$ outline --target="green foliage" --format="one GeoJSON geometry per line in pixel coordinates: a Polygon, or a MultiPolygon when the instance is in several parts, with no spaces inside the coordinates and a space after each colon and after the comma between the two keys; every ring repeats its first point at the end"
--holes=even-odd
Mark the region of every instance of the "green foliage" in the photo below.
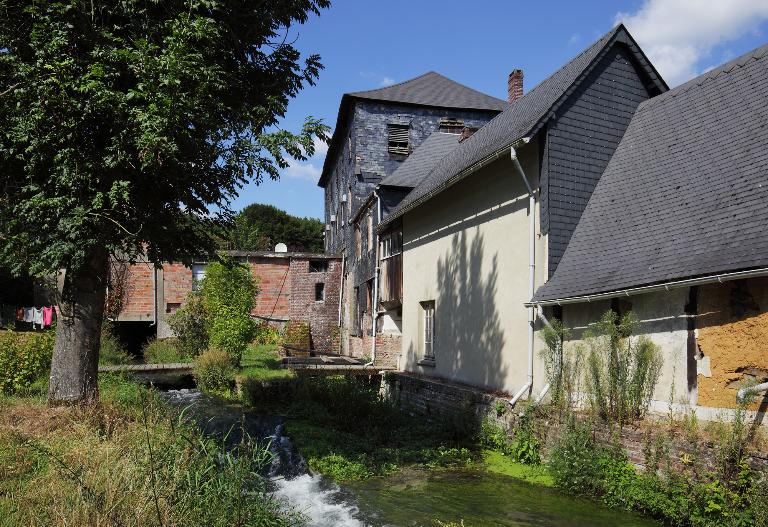
{"type": "Polygon", "coordinates": [[[324,225],[320,220],[313,218],[300,218],[289,214],[271,205],[253,204],[246,207],[235,217],[234,224],[229,234],[229,241],[233,249],[242,250],[272,250],[277,243],[285,243],[290,251],[307,252],[322,252],[324,248],[324,225]]]}
{"type": "Polygon", "coordinates": [[[4,331],[0,331],[0,394],[21,394],[29,392],[35,383],[44,379],[50,367],[54,343],[54,332],[50,331],[39,333],[4,331]]]}
{"type": "Polygon", "coordinates": [[[0,422],[0,465],[5,469],[0,480],[0,511],[3,515],[1,523],[10,527],[34,525],[116,525],[135,527],[146,525],[178,525],[224,527],[283,527],[301,525],[303,519],[269,496],[262,474],[274,458],[268,449],[247,436],[231,450],[226,450],[221,439],[205,436],[196,428],[175,416],[153,392],[120,375],[105,375],[100,378],[101,406],[85,409],[71,408],[51,419],[44,406],[28,400],[13,400],[11,410],[26,416],[26,426],[18,431],[0,422]]]}
{"type": "MultiPolygon", "coordinates": [[[[579,422],[572,418],[550,454],[548,466],[557,487],[571,494],[599,499],[606,506],[639,512],[672,525],[686,525],[706,527],[756,525],[753,520],[760,516],[763,505],[759,501],[761,489],[755,486],[754,475],[746,463],[742,462],[730,479],[724,479],[715,474],[699,475],[695,472],[677,473],[670,470],[660,471],[649,465],[645,473],[638,473],[628,461],[625,452],[618,446],[607,446],[595,441],[590,422],[579,422]]],[[[659,464],[651,460],[651,465],[659,464]]]]}
{"type": "Polygon", "coordinates": [[[207,314],[207,330],[210,346],[223,350],[232,358],[234,364],[239,364],[242,354],[253,339],[256,325],[250,316],[258,290],[258,286],[248,267],[224,255],[220,255],[219,261],[209,264],[206,269],[206,274],[201,285],[201,293],[202,303],[207,314]]]}
{"type": "Polygon", "coordinates": [[[541,463],[540,451],[540,445],[533,428],[531,413],[525,412],[521,417],[515,430],[512,442],[508,447],[508,452],[515,460],[524,464],[535,465],[541,463]]]}
{"type": "Polygon", "coordinates": [[[481,422],[479,434],[477,440],[478,444],[483,448],[507,453],[506,452],[509,445],[509,439],[507,431],[500,425],[496,422],[485,417],[481,422]]]}
{"type": "Polygon", "coordinates": [[[257,345],[265,346],[272,346],[281,344],[283,341],[283,336],[279,330],[275,327],[266,322],[260,322],[256,327],[253,343],[257,345]]]}
{"type": "Polygon", "coordinates": [[[566,357],[562,343],[570,337],[570,332],[559,320],[553,318],[550,323],[542,328],[542,337],[547,347],[539,353],[545,365],[546,374],[550,387],[550,395],[554,406],[561,406],[570,402],[566,400],[569,396],[572,382],[578,377],[574,362],[566,357]]]}
{"type": "Polygon", "coordinates": [[[102,330],[100,342],[99,361],[99,365],[118,365],[131,363],[133,360],[132,356],[128,353],[114,332],[114,328],[110,322],[106,321],[102,325],[102,330]]]}
{"type": "Polygon", "coordinates": [[[299,321],[295,321],[291,320],[286,324],[284,337],[285,343],[298,348],[305,349],[311,349],[311,333],[309,324],[299,321]]]}
{"type": "Polygon", "coordinates": [[[168,318],[168,324],[176,336],[178,349],[184,357],[195,357],[201,354],[209,345],[208,324],[208,313],[204,305],[200,294],[193,292],[188,296],[185,304],[168,318]]]}
{"type": "Polygon", "coordinates": [[[235,372],[231,357],[224,351],[214,348],[212,348],[202,353],[195,361],[194,370],[194,376],[198,387],[203,391],[217,393],[230,391],[233,383],[235,372]]]}
{"type": "Polygon", "coordinates": [[[274,346],[266,345],[257,346],[251,345],[246,350],[242,358],[241,363],[240,376],[244,378],[248,378],[259,381],[265,381],[277,379],[292,378],[294,373],[290,369],[282,368],[282,362],[274,346]]]}
{"type": "Polygon", "coordinates": [[[144,362],[148,364],[163,364],[184,362],[190,358],[181,353],[176,339],[152,339],[144,345],[143,352],[144,362]]]}
{"type": "Polygon", "coordinates": [[[282,38],[289,29],[329,6],[328,0],[244,3],[232,0],[155,1],[151,2],[113,1],[97,5],[77,0],[23,3],[4,1],[0,2],[0,74],[0,130],[0,188],[4,189],[0,214],[0,261],[18,272],[27,266],[32,274],[79,269],[96,249],[132,257],[145,253],[152,262],[185,261],[216,249],[212,233],[229,221],[228,205],[245,182],[277,177],[291,158],[303,160],[314,154],[314,138],[327,139],[328,126],[308,117],[298,134],[275,127],[291,101],[307,84],[314,84],[322,67],[319,56],[302,57],[293,40],[282,38]]]}
{"type": "Polygon", "coordinates": [[[659,347],[644,336],[632,337],[637,325],[636,319],[630,312],[620,319],[610,309],[587,335],[587,363],[586,382],[592,408],[603,420],[615,419],[621,422],[641,418],[647,410],[662,367],[662,359],[659,347]]]}

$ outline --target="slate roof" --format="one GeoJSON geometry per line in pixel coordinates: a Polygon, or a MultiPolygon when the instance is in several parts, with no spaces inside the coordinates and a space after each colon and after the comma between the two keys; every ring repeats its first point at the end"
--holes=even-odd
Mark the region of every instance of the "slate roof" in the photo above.
{"type": "Polygon", "coordinates": [[[396,84],[378,89],[348,93],[342,96],[334,132],[324,164],[318,186],[324,187],[332,161],[339,147],[340,137],[345,136],[348,117],[348,110],[355,99],[362,99],[429,107],[487,111],[497,113],[501,111],[509,105],[507,101],[490,96],[461,84],[433,71],[431,71],[412,79],[396,84]]]}
{"type": "Polygon", "coordinates": [[[452,108],[486,110],[501,111],[507,106],[508,102],[488,95],[468,87],[450,79],[434,71],[431,71],[412,79],[396,84],[373,90],[349,93],[350,97],[375,100],[445,108],[452,108]]]}
{"type": "Polygon", "coordinates": [[[511,105],[481,128],[436,166],[426,179],[407,196],[399,206],[383,223],[390,222],[459,179],[463,173],[471,172],[473,165],[489,160],[522,138],[532,136],[554,113],[572,91],[579,80],[583,78],[614,42],[622,42],[628,45],[636,59],[646,66],[645,70],[652,76],[652,81],[665,90],[666,85],[639,48],[623,25],[619,24],[574,58],[511,105]]]}
{"type": "Polygon", "coordinates": [[[425,178],[438,162],[459,145],[460,135],[440,132],[434,132],[428,137],[421,144],[392,174],[381,181],[379,185],[414,188],[425,178]]]}
{"type": "Polygon", "coordinates": [[[598,183],[553,277],[537,291],[533,301],[551,301],[728,272],[768,267],[768,90],[768,49],[766,45],[674,89],[642,103],[638,108],[619,146],[598,183]]]}

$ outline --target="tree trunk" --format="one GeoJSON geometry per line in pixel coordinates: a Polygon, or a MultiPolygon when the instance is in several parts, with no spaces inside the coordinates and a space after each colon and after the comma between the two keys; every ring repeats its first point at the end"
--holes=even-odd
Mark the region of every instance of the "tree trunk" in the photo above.
{"type": "Polygon", "coordinates": [[[74,273],[67,269],[60,305],[60,316],[57,323],[56,336],[51,369],[48,397],[49,404],[86,404],[98,401],[98,389],[97,380],[101,330],[104,311],[108,272],[108,255],[104,249],[96,248],[91,250],[85,265],[74,273]]]}

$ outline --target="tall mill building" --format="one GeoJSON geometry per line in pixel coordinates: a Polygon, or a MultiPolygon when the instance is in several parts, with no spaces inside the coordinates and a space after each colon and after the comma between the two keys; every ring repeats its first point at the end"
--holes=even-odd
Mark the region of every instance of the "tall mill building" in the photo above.
{"type": "MultiPolygon", "coordinates": [[[[442,142],[456,144],[499,114],[508,103],[465,86],[433,71],[389,87],[368,91],[344,94],[341,101],[336,125],[319,183],[325,190],[326,251],[342,255],[344,263],[343,284],[340,311],[342,353],[357,356],[374,356],[373,345],[370,339],[376,332],[374,307],[377,303],[377,225],[416,185],[411,181],[401,181],[393,185],[382,185],[383,181],[405,164],[420,145],[436,133],[442,136],[442,142]]],[[[510,75],[509,87],[510,99],[522,95],[522,72],[517,71],[510,75]]],[[[398,332],[398,306],[395,300],[389,303],[392,315],[379,323],[398,332]]],[[[399,339],[391,343],[392,351],[399,353],[399,339]]],[[[378,362],[385,361],[385,349],[380,349],[378,362]]]]}

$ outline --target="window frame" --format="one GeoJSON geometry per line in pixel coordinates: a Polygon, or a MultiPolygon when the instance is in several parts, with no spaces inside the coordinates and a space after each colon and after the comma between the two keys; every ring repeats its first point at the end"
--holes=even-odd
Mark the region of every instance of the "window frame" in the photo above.
{"type": "Polygon", "coordinates": [[[435,314],[436,312],[434,300],[420,301],[421,312],[420,347],[423,362],[434,364],[435,360],[435,338],[436,334],[435,327],[435,314]]]}

